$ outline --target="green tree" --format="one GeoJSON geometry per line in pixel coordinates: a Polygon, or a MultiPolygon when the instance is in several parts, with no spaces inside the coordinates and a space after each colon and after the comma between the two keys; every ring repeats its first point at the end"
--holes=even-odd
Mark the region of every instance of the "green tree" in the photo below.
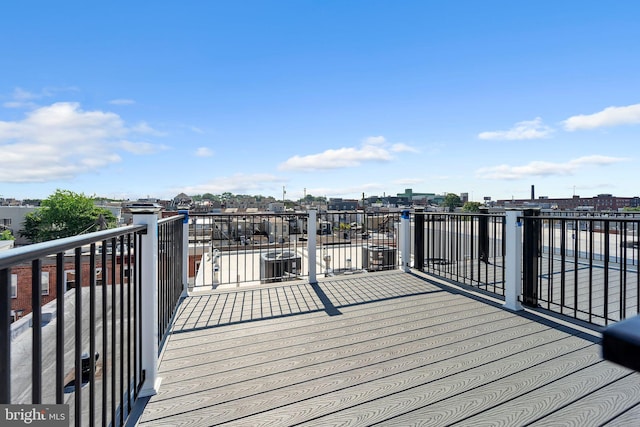
{"type": "Polygon", "coordinates": [[[322,196],[314,197],[313,195],[309,194],[306,195],[306,196],[300,199],[300,201],[305,203],[318,202],[324,202],[326,201],[326,197],[322,196]]]}
{"type": "Polygon", "coordinates": [[[0,233],[0,240],[15,240],[15,239],[10,230],[5,230],[1,232],[0,233]]]}
{"type": "Polygon", "coordinates": [[[445,197],[442,204],[443,206],[448,208],[449,212],[453,212],[456,207],[458,207],[462,206],[462,202],[460,198],[457,194],[453,193],[448,193],[445,197]]]}
{"type": "Polygon", "coordinates": [[[117,220],[109,210],[97,207],[94,203],[94,199],[83,194],[79,194],[66,190],[58,190],[43,201],[38,209],[26,215],[20,235],[35,243],[77,235],[95,231],[105,228],[111,228],[116,226],[117,220]]]}
{"type": "Polygon", "coordinates": [[[482,205],[482,203],[478,202],[466,202],[462,207],[462,211],[465,212],[479,212],[482,205]]]}

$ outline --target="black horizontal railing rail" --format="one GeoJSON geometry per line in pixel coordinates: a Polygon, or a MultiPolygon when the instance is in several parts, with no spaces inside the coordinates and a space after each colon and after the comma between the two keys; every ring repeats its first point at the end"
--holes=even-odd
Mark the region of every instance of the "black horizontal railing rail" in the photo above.
{"type": "Polygon", "coordinates": [[[140,301],[138,268],[140,256],[140,235],[145,232],[147,226],[129,226],[12,249],[0,254],[0,340],[4,347],[0,355],[0,402],[4,404],[15,403],[50,403],[70,405],[70,425],[122,425],[131,408],[143,378],[137,358],[141,350],[132,336],[140,336],[139,312],[135,301],[140,301]]]}

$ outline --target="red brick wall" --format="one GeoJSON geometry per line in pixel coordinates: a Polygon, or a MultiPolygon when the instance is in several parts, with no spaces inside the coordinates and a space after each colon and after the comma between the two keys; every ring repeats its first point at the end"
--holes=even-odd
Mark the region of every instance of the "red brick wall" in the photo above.
{"type": "MultiPolygon", "coordinates": [[[[31,265],[13,266],[11,273],[17,275],[17,298],[11,298],[11,309],[15,311],[19,310],[23,310],[21,317],[32,312],[32,283],[31,265]]],[[[42,295],[42,306],[52,301],[57,298],[56,281],[56,267],[53,261],[43,262],[42,272],[49,272],[49,295],[42,295]]],[[[89,286],[89,263],[88,259],[83,259],[82,266],[82,287],[89,286]]],[[[191,255],[189,258],[189,277],[194,277],[196,273],[195,267],[196,261],[200,260],[201,256],[195,256],[191,255]]],[[[116,260],[115,275],[116,273],[116,282],[119,282],[120,274],[120,264],[121,260],[119,255],[116,260]]],[[[66,262],[64,266],[64,271],[75,271],[75,262],[66,262]]],[[[108,260],[108,275],[107,282],[111,285],[111,264],[108,260]]],[[[96,268],[101,268],[101,262],[96,262],[96,268]]],[[[102,273],[96,277],[99,281],[102,277],[102,273]]],[[[133,257],[131,263],[133,269],[133,257]]]]}
{"type": "MultiPolygon", "coordinates": [[[[17,275],[17,297],[11,299],[11,309],[15,311],[22,310],[21,317],[32,312],[32,269],[30,265],[13,266],[10,273],[17,275]]],[[[43,263],[41,271],[49,273],[49,294],[41,296],[43,306],[57,298],[56,277],[56,266],[54,262],[43,263]]],[[[82,287],[89,286],[89,276],[90,272],[88,259],[82,261],[82,287]]],[[[120,256],[116,261],[115,271],[116,275],[116,282],[119,282],[120,274],[120,256]]],[[[64,271],[75,271],[75,262],[66,262],[64,265],[64,271]]],[[[110,285],[111,281],[111,264],[109,261],[108,266],[109,271],[107,281],[110,285]]],[[[102,264],[96,261],[96,269],[101,268],[102,264]]],[[[97,276],[97,280],[102,279],[102,272],[97,276]]]]}

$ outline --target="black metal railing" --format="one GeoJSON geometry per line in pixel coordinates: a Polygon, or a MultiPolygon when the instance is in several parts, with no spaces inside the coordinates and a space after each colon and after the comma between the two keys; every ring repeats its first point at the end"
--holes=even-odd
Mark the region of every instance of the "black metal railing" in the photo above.
{"type": "Polygon", "coordinates": [[[295,213],[289,214],[244,214],[197,214],[189,216],[189,242],[190,264],[189,269],[195,276],[195,286],[216,286],[249,282],[266,283],[273,281],[294,280],[308,275],[306,247],[307,247],[307,215],[295,213]]]}
{"type": "Polygon", "coordinates": [[[373,272],[394,269],[398,267],[398,226],[400,219],[400,213],[379,213],[371,212],[364,214],[350,211],[326,212],[318,214],[316,261],[320,267],[319,271],[326,276],[364,272],[373,272]]]}
{"type": "Polygon", "coordinates": [[[608,216],[583,215],[571,217],[544,214],[525,218],[525,235],[527,226],[533,229],[530,243],[525,239],[524,246],[530,248],[529,255],[525,249],[524,265],[533,265],[535,270],[528,275],[525,270],[524,284],[525,290],[529,289],[530,297],[524,301],[530,305],[539,306],[577,319],[600,325],[605,325],[637,314],[640,304],[638,266],[638,245],[640,221],[636,216],[608,216]]]}
{"type": "Polygon", "coordinates": [[[183,252],[188,249],[183,247],[183,222],[186,218],[182,215],[162,219],[158,223],[158,337],[159,350],[161,350],[161,344],[166,335],[183,293],[184,286],[183,279],[183,252]]]}
{"type": "MultiPolygon", "coordinates": [[[[574,215],[546,212],[542,215],[539,209],[525,209],[521,218],[522,260],[521,267],[521,302],[530,307],[542,308],[566,316],[597,325],[605,325],[637,314],[640,306],[640,278],[638,271],[640,220],[637,215],[581,213],[574,215]]],[[[503,297],[506,269],[513,266],[505,266],[505,214],[427,213],[414,212],[412,227],[412,243],[413,265],[420,270],[457,283],[467,284],[503,297]]]]}
{"type": "Polygon", "coordinates": [[[436,275],[446,279],[472,286],[502,296],[504,295],[504,215],[483,213],[436,213],[419,211],[414,213],[414,219],[412,225],[412,249],[414,266],[422,271],[436,275]]]}
{"type": "Polygon", "coordinates": [[[155,351],[155,338],[143,345],[144,338],[157,335],[159,350],[168,332],[173,316],[185,289],[183,215],[157,221],[157,228],[140,224],[13,249],[0,254],[0,340],[5,348],[0,353],[0,404],[68,404],[70,408],[70,425],[125,425],[140,394],[148,395],[156,381],[145,382],[155,375],[159,351],[155,351]],[[157,242],[157,255],[143,253],[143,247],[155,247],[157,242]],[[155,273],[143,274],[143,270],[155,273]]]}
{"type": "Polygon", "coordinates": [[[385,213],[339,212],[318,212],[315,225],[310,226],[308,213],[223,214],[191,215],[189,221],[190,270],[195,276],[194,287],[203,286],[208,288],[245,283],[259,284],[279,281],[303,279],[309,276],[309,263],[313,263],[319,273],[327,276],[394,269],[398,267],[397,229],[400,213],[385,213]],[[309,232],[314,232],[316,244],[315,248],[308,248],[309,232]]]}
{"type": "Polygon", "coordinates": [[[0,339],[4,347],[0,355],[0,403],[53,403],[70,405],[70,425],[122,425],[131,410],[143,377],[138,360],[140,348],[136,337],[140,336],[140,311],[136,303],[141,300],[139,275],[140,235],[147,226],[130,226],[13,249],[0,255],[0,314],[0,339]],[[24,299],[21,293],[31,293],[31,298],[24,299]],[[15,323],[10,318],[13,311],[15,323]]]}

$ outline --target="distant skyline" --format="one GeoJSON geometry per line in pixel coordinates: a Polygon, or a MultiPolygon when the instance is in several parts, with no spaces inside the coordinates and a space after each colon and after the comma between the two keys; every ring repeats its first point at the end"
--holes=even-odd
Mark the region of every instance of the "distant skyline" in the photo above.
{"type": "Polygon", "coordinates": [[[225,192],[276,197],[297,200],[305,195],[349,198],[405,192],[468,193],[471,200],[528,198],[533,184],[537,195],[558,198],[608,193],[622,197],[639,196],[640,141],[640,2],[629,0],[610,2],[583,0],[520,2],[502,0],[402,1],[196,1],[179,3],[160,0],[151,4],[117,1],[104,3],[27,1],[4,4],[0,22],[0,198],[45,198],[59,188],[91,195],[125,199],[225,192]]]}

